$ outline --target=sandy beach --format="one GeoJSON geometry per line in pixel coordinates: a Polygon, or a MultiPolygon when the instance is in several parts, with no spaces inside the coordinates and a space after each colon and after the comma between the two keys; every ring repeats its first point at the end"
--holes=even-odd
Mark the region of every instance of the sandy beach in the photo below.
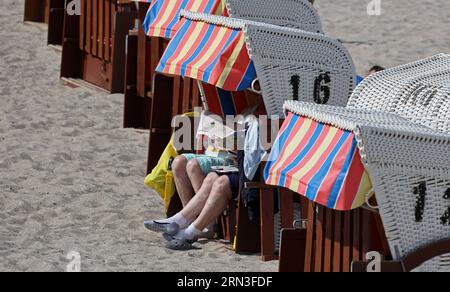
{"type": "MultiPolygon", "coordinates": [[[[84,88],[68,88],[59,81],[60,52],[46,46],[46,27],[23,23],[23,0],[0,0],[2,7],[0,14],[0,155],[0,271],[65,271],[69,261],[66,257],[69,252],[75,251],[81,254],[81,271],[278,271],[278,262],[262,262],[258,255],[236,255],[230,247],[220,242],[201,242],[200,249],[187,252],[173,252],[164,248],[164,241],[160,235],[145,231],[143,220],[163,217],[164,208],[161,199],[143,184],[145,173],[148,142],[148,132],[122,128],[123,116],[123,94],[110,95],[84,88]]],[[[316,6],[322,19],[325,32],[343,41],[354,58],[358,73],[363,74],[374,64],[390,67],[442,52],[450,54],[450,2],[446,0],[381,0],[381,16],[368,16],[366,9],[369,0],[316,0],[316,6]]]]}

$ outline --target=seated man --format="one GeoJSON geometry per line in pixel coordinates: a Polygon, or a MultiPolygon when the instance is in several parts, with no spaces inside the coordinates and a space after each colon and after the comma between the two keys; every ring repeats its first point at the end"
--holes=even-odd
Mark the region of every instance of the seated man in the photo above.
{"type": "MultiPolygon", "coordinates": [[[[244,151],[238,151],[238,171],[225,174],[220,174],[216,172],[212,172],[207,175],[198,191],[195,195],[178,214],[166,220],[157,221],[153,221],[150,229],[156,232],[161,232],[168,243],[167,248],[175,250],[188,250],[192,248],[192,244],[200,238],[203,230],[220,215],[232,199],[237,199],[239,192],[239,188],[243,186],[245,176],[244,165],[246,156],[244,151]]],[[[250,207],[250,201],[244,200],[244,204],[250,207]]],[[[260,179],[258,174],[256,179],[260,179]]]]}
{"type": "MultiPolygon", "coordinates": [[[[172,217],[164,220],[150,221],[145,223],[147,228],[153,231],[163,233],[164,238],[168,241],[167,248],[175,250],[187,250],[192,248],[192,244],[202,237],[202,232],[216,220],[227,206],[231,200],[238,197],[240,181],[243,174],[244,162],[244,151],[238,151],[237,160],[235,155],[231,156],[222,156],[216,160],[211,160],[211,156],[184,155],[175,160],[172,167],[177,189],[180,193],[184,206],[183,210],[172,217]],[[213,166],[227,166],[232,165],[238,166],[239,171],[223,174],[213,171],[213,166]]],[[[239,138],[232,141],[235,143],[233,149],[237,149],[239,138]]]]}
{"type": "MultiPolygon", "coordinates": [[[[218,166],[228,166],[234,163],[232,157],[226,158],[215,157],[206,155],[184,154],[175,158],[172,164],[172,169],[177,192],[184,208],[185,208],[194,196],[195,194],[200,193],[201,187],[204,185],[205,177],[213,171],[212,168],[218,166]]],[[[145,227],[150,230],[158,232],[160,231],[165,232],[171,225],[175,224],[183,228],[187,223],[186,219],[178,214],[170,218],[156,221],[148,221],[144,222],[145,227]]],[[[209,224],[202,229],[203,232],[198,236],[202,238],[213,238],[215,233],[214,229],[216,222],[216,218],[213,218],[209,224]]]]}
{"type": "Polygon", "coordinates": [[[204,229],[220,215],[227,206],[231,199],[236,198],[238,194],[239,182],[239,177],[238,173],[233,173],[225,175],[220,175],[214,172],[210,172],[206,177],[198,192],[187,204],[182,211],[167,220],[155,221],[148,228],[154,231],[164,233],[164,238],[169,241],[167,248],[175,250],[187,250],[192,248],[192,243],[196,242],[204,229]]]}
{"type": "MultiPolygon", "coordinates": [[[[183,154],[175,158],[171,166],[176,189],[184,208],[199,191],[207,175],[212,172],[212,167],[230,166],[235,164],[235,155],[225,149],[225,147],[217,147],[216,143],[218,138],[215,133],[224,131],[224,126],[221,118],[208,112],[203,112],[200,118],[199,126],[197,130],[196,138],[202,138],[206,148],[205,155],[189,154],[183,154]]],[[[175,216],[164,220],[154,221],[148,221],[144,223],[147,228],[153,231],[158,231],[166,225],[173,223],[183,225],[184,222],[179,217],[175,216]]],[[[215,218],[207,227],[206,233],[200,237],[212,238],[214,235],[215,218]]],[[[189,129],[188,133],[192,133],[189,129]]],[[[189,127],[192,124],[188,123],[189,127]]]]}

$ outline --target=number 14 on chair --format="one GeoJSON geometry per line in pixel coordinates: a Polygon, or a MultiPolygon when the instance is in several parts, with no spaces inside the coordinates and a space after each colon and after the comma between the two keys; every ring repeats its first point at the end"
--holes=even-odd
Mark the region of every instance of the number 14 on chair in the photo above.
{"type": "MultiPolygon", "coordinates": [[[[418,224],[423,221],[426,203],[427,197],[427,183],[422,181],[418,186],[414,188],[414,195],[416,195],[415,216],[415,220],[418,224]]],[[[440,221],[443,226],[450,226],[450,187],[444,192],[443,198],[448,201],[449,205],[440,218],[439,217],[440,221]]]]}

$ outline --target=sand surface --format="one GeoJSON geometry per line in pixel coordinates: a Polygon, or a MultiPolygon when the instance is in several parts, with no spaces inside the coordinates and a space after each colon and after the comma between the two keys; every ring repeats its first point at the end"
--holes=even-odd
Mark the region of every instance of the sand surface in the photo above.
{"type": "MultiPolygon", "coordinates": [[[[277,271],[277,262],[262,263],[257,256],[242,256],[234,254],[227,246],[219,242],[201,244],[202,249],[188,252],[173,252],[165,249],[161,237],[145,230],[142,225],[143,220],[163,216],[163,206],[160,198],[144,186],[148,132],[122,128],[123,96],[106,94],[81,88],[73,89],[63,86],[59,80],[60,53],[46,46],[46,28],[23,24],[23,0],[0,0],[0,134],[0,271],[65,271],[68,261],[65,256],[72,251],[80,252],[82,271],[277,271]]],[[[382,0],[382,15],[369,17],[366,12],[367,0],[317,0],[316,4],[323,21],[325,32],[344,41],[354,57],[359,74],[363,74],[372,65],[393,66],[440,52],[450,53],[450,2],[446,0],[382,0]]]]}
{"type": "Polygon", "coordinates": [[[353,57],[358,73],[364,75],[372,65],[380,65],[386,67],[391,67],[410,62],[439,53],[450,53],[450,2],[445,0],[378,0],[381,4],[381,16],[368,16],[367,7],[373,0],[316,0],[315,3],[323,24],[324,31],[328,34],[343,41],[353,57]]]}

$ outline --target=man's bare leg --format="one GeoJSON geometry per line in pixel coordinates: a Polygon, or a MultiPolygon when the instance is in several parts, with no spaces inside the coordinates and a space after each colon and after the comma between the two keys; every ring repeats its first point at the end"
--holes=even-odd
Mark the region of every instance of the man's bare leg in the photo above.
{"type": "MultiPolygon", "coordinates": [[[[206,177],[200,165],[199,160],[195,159],[188,161],[187,168],[187,172],[189,177],[195,193],[198,193],[206,177]]],[[[214,220],[210,222],[204,231],[199,237],[211,239],[214,238],[215,234],[216,234],[215,227],[217,223],[217,218],[214,219],[214,220]]]]}
{"type": "Polygon", "coordinates": [[[183,209],[183,210],[172,217],[163,220],[145,221],[144,224],[146,228],[152,231],[165,233],[176,234],[181,230],[189,226],[191,222],[195,220],[202,211],[211,193],[214,184],[219,178],[216,173],[210,173],[205,179],[197,195],[192,198],[183,209]]]}
{"type": "Polygon", "coordinates": [[[192,185],[187,171],[188,161],[184,156],[180,155],[173,160],[172,167],[173,175],[177,191],[180,198],[183,206],[186,206],[195,194],[194,189],[192,185]]]}
{"type": "MultiPolygon", "coordinates": [[[[179,214],[180,214],[189,221],[193,222],[202,211],[209,197],[212,192],[213,186],[217,181],[220,177],[215,173],[211,173],[206,176],[201,187],[197,193],[189,202],[183,209],[179,214]]],[[[214,220],[212,220],[207,223],[210,223],[214,220]]]]}
{"type": "Polygon", "coordinates": [[[230,185],[229,178],[226,176],[220,176],[215,182],[212,188],[211,192],[205,205],[197,219],[193,223],[196,229],[203,230],[206,226],[217,218],[224,210],[227,206],[232,197],[232,191],[230,185]]]}
{"type": "Polygon", "coordinates": [[[187,164],[186,168],[189,179],[195,193],[198,193],[206,177],[200,166],[200,162],[196,159],[190,160],[187,164]]]}
{"type": "MultiPolygon", "coordinates": [[[[232,197],[232,193],[229,178],[226,176],[216,178],[206,202],[199,215],[197,219],[188,227],[177,234],[176,238],[189,241],[195,241],[203,230],[220,215],[227,206],[232,197]]],[[[206,182],[212,176],[208,176],[205,181],[206,182]]],[[[191,202],[195,201],[195,196],[194,198],[191,202]]]]}

